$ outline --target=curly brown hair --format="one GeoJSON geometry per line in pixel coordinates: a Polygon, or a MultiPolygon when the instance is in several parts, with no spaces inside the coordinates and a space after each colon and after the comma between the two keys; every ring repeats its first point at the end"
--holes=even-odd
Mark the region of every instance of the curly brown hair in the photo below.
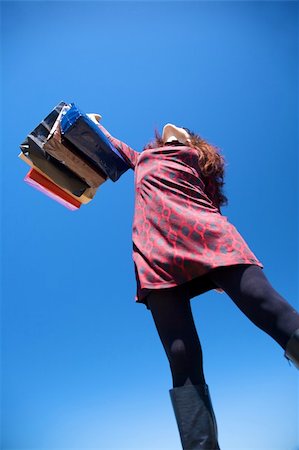
{"type": "MultiPolygon", "coordinates": [[[[216,208],[220,211],[220,207],[228,204],[228,200],[223,192],[225,168],[226,162],[224,157],[218,147],[209,143],[199,135],[188,129],[189,128],[182,127],[188,132],[192,147],[198,151],[199,157],[199,163],[203,181],[205,185],[205,192],[211,200],[216,208]]],[[[155,148],[164,146],[163,140],[161,135],[157,129],[155,129],[155,138],[144,146],[143,150],[150,148],[155,148]]]]}

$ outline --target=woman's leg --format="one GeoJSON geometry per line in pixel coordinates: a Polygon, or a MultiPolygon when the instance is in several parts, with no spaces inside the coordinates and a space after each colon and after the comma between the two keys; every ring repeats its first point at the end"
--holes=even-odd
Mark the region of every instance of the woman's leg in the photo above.
{"type": "Polygon", "coordinates": [[[203,360],[201,344],[195,326],[191,309],[190,300],[180,288],[176,288],[157,290],[150,293],[148,297],[148,304],[152,315],[161,341],[165,350],[170,366],[173,382],[173,387],[177,387],[182,386],[187,383],[198,384],[205,384],[205,379],[203,369],[203,360]]]}
{"type": "Polygon", "coordinates": [[[216,285],[223,289],[229,296],[243,313],[258,327],[268,334],[285,350],[291,336],[295,330],[299,329],[299,314],[272,286],[261,268],[256,265],[239,264],[225,267],[221,267],[211,270],[209,275],[216,285]]]}
{"type": "Polygon", "coordinates": [[[169,391],[179,431],[183,450],[219,450],[217,424],[213,409],[208,386],[205,381],[203,370],[202,351],[201,346],[195,326],[190,304],[190,300],[186,295],[183,290],[178,287],[174,288],[152,291],[148,297],[148,303],[159,335],[169,361],[173,380],[173,388],[169,391]]]}

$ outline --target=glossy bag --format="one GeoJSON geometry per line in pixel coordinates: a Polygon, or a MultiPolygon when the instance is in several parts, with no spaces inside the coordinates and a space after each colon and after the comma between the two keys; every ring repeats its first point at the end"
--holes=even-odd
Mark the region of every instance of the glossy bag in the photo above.
{"type": "Polygon", "coordinates": [[[104,171],[107,176],[113,181],[118,180],[122,174],[126,172],[129,168],[123,157],[99,128],[87,115],[78,109],[76,105],[73,102],[70,109],[62,116],[60,124],[62,136],[68,141],[72,143],[84,156],[89,161],[96,167],[104,171]]]}

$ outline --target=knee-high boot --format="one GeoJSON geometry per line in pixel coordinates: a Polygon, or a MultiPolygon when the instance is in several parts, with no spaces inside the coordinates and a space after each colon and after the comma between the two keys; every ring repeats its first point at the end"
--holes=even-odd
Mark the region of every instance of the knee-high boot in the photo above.
{"type": "Polygon", "coordinates": [[[175,387],[169,391],[178,427],[183,449],[186,450],[219,450],[217,425],[207,384],[199,385],[188,384],[180,387],[175,387]]]}
{"type": "Polygon", "coordinates": [[[294,331],[289,340],[286,347],[284,355],[286,359],[287,359],[293,362],[296,368],[299,369],[299,327],[298,329],[294,331]]]}

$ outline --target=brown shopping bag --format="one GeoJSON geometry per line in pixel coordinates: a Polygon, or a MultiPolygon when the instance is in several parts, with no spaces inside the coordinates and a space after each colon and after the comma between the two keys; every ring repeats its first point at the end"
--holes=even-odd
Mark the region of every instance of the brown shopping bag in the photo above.
{"type": "Polygon", "coordinates": [[[62,163],[54,158],[45,151],[43,147],[63,107],[68,105],[64,102],[60,102],[27,136],[20,146],[21,149],[24,154],[32,163],[36,167],[48,176],[60,187],[69,191],[78,198],[90,187],[85,181],[80,178],[72,171],[62,163]]]}

